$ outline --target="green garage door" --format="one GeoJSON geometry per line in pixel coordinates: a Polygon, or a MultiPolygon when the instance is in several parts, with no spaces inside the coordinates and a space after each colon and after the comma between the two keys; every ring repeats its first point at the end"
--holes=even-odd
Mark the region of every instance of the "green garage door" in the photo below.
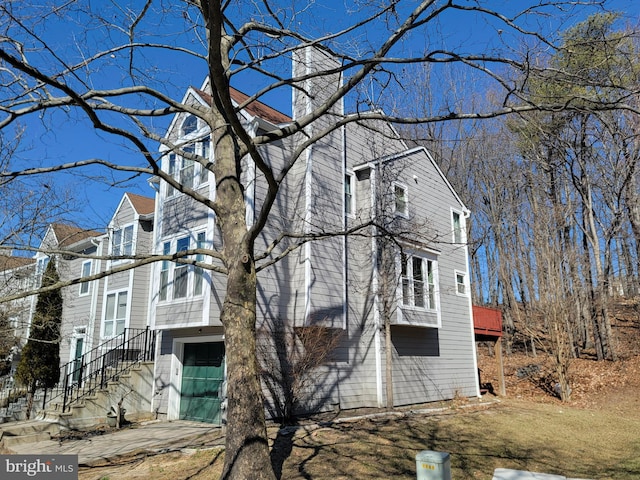
{"type": "Polygon", "coordinates": [[[180,419],[191,420],[210,423],[221,424],[221,401],[219,394],[224,378],[224,345],[222,341],[212,343],[193,343],[184,345],[183,369],[180,408],[180,419]]]}

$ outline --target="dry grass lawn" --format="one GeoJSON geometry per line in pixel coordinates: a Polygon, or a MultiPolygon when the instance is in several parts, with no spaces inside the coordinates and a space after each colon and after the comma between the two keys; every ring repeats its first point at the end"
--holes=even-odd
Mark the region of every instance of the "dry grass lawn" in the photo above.
{"type": "MultiPolygon", "coordinates": [[[[452,479],[491,479],[493,470],[499,467],[552,473],[581,478],[627,480],[640,478],[640,412],[637,408],[630,410],[585,409],[566,405],[509,399],[494,403],[453,405],[435,414],[415,413],[397,414],[322,425],[308,425],[283,434],[274,429],[274,463],[282,479],[340,480],[345,479],[415,479],[415,454],[422,450],[445,451],[451,453],[452,479]]],[[[224,453],[219,449],[209,449],[202,445],[192,450],[151,456],[140,455],[123,460],[121,464],[80,470],[80,480],[108,480],[152,478],[156,480],[192,480],[215,479],[219,475],[224,453]]],[[[640,391],[631,392],[634,401],[640,391]]]]}

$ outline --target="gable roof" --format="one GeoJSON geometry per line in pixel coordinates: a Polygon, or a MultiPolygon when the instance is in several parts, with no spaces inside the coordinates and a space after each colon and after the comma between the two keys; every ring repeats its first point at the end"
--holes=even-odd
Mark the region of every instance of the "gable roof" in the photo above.
{"type": "Polygon", "coordinates": [[[5,271],[25,266],[31,264],[35,264],[35,259],[31,258],[14,256],[8,255],[0,255],[0,271],[5,271]]]}
{"type": "Polygon", "coordinates": [[[124,193],[129,199],[133,207],[139,215],[144,215],[153,214],[155,211],[155,200],[152,198],[139,195],[128,192],[124,193]]]}
{"type": "MultiPolygon", "coordinates": [[[[292,121],[290,117],[263,103],[257,100],[253,100],[243,109],[253,116],[260,118],[274,124],[288,123],[292,121]]],[[[230,95],[233,101],[239,105],[245,102],[249,97],[248,95],[230,86],[230,95]]],[[[195,92],[209,105],[213,105],[213,100],[211,95],[199,89],[192,87],[195,92]]]]}
{"type": "Polygon", "coordinates": [[[100,232],[82,229],[78,227],[70,225],[56,223],[51,225],[59,247],[66,247],[87,239],[104,235],[100,232]]]}

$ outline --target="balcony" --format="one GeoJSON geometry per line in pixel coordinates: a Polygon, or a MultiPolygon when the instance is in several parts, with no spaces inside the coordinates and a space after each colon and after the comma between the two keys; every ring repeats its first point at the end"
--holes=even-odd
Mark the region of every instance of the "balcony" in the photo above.
{"type": "Polygon", "coordinates": [[[492,308],[473,305],[473,310],[474,332],[476,336],[476,339],[483,339],[477,337],[489,337],[493,339],[497,337],[502,337],[502,315],[500,310],[492,308]]]}

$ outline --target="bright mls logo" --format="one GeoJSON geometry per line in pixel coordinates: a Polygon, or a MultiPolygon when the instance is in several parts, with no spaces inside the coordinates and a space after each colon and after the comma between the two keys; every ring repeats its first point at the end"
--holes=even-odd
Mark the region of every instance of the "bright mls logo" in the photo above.
{"type": "Polygon", "coordinates": [[[5,480],[40,479],[57,480],[78,480],[78,455],[0,455],[0,479],[5,480]]]}

